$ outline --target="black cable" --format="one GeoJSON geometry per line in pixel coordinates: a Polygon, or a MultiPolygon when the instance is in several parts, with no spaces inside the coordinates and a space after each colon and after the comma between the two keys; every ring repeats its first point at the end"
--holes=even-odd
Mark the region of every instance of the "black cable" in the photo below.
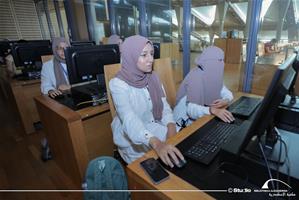
{"type": "MultiPolygon", "coordinates": [[[[267,169],[270,179],[273,179],[269,166],[267,159],[264,152],[263,147],[260,140],[259,141],[259,146],[262,153],[263,157],[264,158],[267,169]]],[[[271,186],[272,184],[273,189],[275,189],[273,181],[271,181],[271,186]]]]}
{"type": "MultiPolygon", "coordinates": [[[[281,136],[278,134],[277,137],[280,142],[279,152],[279,156],[277,164],[276,173],[276,179],[279,180],[279,170],[281,157],[282,151],[282,142],[279,140],[281,140],[281,136]]],[[[277,182],[276,185],[276,189],[279,190],[279,182],[277,182]]],[[[278,133],[279,133],[279,132],[276,127],[274,127],[277,132],[278,133]]]]}

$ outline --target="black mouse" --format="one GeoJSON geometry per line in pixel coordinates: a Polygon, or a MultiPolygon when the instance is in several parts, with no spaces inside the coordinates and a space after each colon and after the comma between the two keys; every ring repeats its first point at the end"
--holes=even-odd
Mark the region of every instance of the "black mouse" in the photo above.
{"type": "Polygon", "coordinates": [[[182,160],[178,157],[177,157],[179,161],[179,162],[177,165],[175,162],[172,158],[171,156],[170,158],[171,162],[178,168],[183,168],[186,164],[187,163],[186,160],[182,160]]]}

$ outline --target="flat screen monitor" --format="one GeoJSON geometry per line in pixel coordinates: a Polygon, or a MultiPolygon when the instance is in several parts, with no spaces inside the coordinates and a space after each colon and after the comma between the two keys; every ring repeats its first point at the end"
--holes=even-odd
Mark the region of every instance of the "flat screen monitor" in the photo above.
{"type": "Polygon", "coordinates": [[[92,46],[96,44],[94,41],[71,41],[71,46],[92,46]]]}
{"type": "Polygon", "coordinates": [[[105,45],[83,46],[74,46],[66,48],[65,52],[66,62],[68,70],[69,78],[70,83],[73,84],[80,83],[97,79],[97,74],[104,74],[104,68],[103,70],[104,65],[111,64],[120,63],[120,56],[119,49],[118,45],[113,44],[111,45],[105,45]]]}
{"type": "Polygon", "coordinates": [[[279,105],[283,102],[285,97],[289,90],[295,77],[296,72],[293,67],[293,62],[297,62],[297,58],[296,54],[291,55],[284,63],[280,65],[274,74],[272,80],[262,101],[260,106],[257,111],[255,116],[251,123],[246,136],[241,145],[239,149],[239,154],[242,153],[250,142],[252,137],[256,136],[259,138],[264,135],[268,131],[266,131],[271,125],[274,121],[274,117],[278,109],[279,105]]]}
{"type": "Polygon", "coordinates": [[[160,57],[160,43],[153,43],[154,51],[154,59],[159,59],[160,57]]]}
{"type": "Polygon", "coordinates": [[[297,79],[299,68],[299,56],[298,51],[296,51],[297,53],[297,58],[293,63],[293,67],[296,72],[295,77],[289,89],[289,94],[291,98],[290,97],[290,102],[288,102],[292,105],[296,104],[297,99],[296,95],[297,96],[295,92],[295,87],[297,79]]]}
{"type": "Polygon", "coordinates": [[[22,66],[24,67],[29,66],[36,65],[37,61],[41,63],[41,56],[46,55],[51,55],[52,53],[52,48],[50,40],[34,40],[32,41],[16,42],[9,44],[11,45],[12,55],[14,59],[15,64],[17,67],[22,66]]]}

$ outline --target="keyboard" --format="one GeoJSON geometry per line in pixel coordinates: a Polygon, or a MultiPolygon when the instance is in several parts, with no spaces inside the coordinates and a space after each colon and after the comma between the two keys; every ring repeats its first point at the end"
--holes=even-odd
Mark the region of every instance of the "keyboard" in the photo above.
{"type": "Polygon", "coordinates": [[[231,135],[237,131],[235,130],[239,130],[240,125],[234,124],[230,124],[222,122],[217,119],[214,119],[209,122],[203,127],[198,130],[202,132],[200,133],[197,142],[192,145],[187,149],[183,151],[183,155],[198,162],[208,165],[216,156],[220,150],[223,144],[227,142],[229,139],[230,135],[231,135]]]}
{"type": "Polygon", "coordinates": [[[248,97],[242,96],[231,106],[230,106],[228,110],[233,114],[240,117],[248,119],[255,110],[258,107],[262,100],[261,98],[248,97]]]}

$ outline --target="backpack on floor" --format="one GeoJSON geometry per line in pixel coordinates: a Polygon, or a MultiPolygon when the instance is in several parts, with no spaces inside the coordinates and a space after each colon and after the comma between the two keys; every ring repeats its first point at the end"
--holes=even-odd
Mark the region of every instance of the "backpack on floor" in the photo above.
{"type": "Polygon", "coordinates": [[[89,190],[98,190],[100,191],[84,191],[84,200],[129,200],[129,191],[118,191],[121,190],[128,190],[128,186],[127,179],[126,175],[122,166],[117,160],[111,157],[102,156],[91,161],[88,165],[87,170],[85,176],[85,180],[84,189],[89,190]],[[99,190],[110,190],[112,191],[102,191],[99,190]]]}

